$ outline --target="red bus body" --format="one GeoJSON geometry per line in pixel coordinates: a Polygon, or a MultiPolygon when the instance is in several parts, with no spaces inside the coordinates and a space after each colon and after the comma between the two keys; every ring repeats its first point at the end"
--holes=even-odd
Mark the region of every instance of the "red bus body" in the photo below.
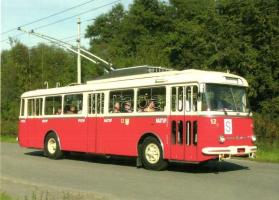
{"type": "MultiPolygon", "coordinates": [[[[66,151],[84,152],[96,154],[132,156],[137,158],[138,154],[138,146],[146,136],[152,135],[159,140],[163,150],[163,155],[164,159],[174,161],[181,161],[197,163],[227,155],[248,155],[256,151],[253,138],[253,122],[249,114],[241,115],[220,112],[216,113],[206,112],[198,112],[198,114],[188,113],[183,112],[179,114],[172,112],[168,108],[169,112],[149,114],[135,113],[114,115],[107,112],[102,115],[88,115],[88,113],[76,116],[49,116],[45,115],[34,117],[27,117],[26,112],[19,118],[19,144],[23,147],[40,149],[44,148],[46,135],[50,132],[56,133],[60,144],[61,150],[66,151]],[[230,129],[228,134],[225,134],[226,130],[226,122],[230,123],[230,129]],[[221,136],[225,141],[220,141],[221,136]],[[179,133],[181,139],[177,138],[179,133]],[[180,140],[180,142],[172,142],[180,140]]],[[[28,106],[24,103],[25,111],[28,106]]],[[[46,96],[53,93],[43,94],[46,96]]],[[[27,99],[32,97],[21,97],[27,99]]]]}
{"type": "MultiPolygon", "coordinates": [[[[239,146],[239,155],[246,152],[241,149],[245,146],[249,147],[254,145],[251,139],[253,132],[253,123],[251,117],[234,117],[218,116],[214,117],[204,116],[194,117],[198,125],[198,142],[195,146],[193,143],[188,146],[181,144],[171,144],[171,119],[188,121],[193,119],[181,116],[158,116],[154,117],[98,117],[76,118],[55,118],[45,119],[47,118],[19,120],[19,144],[23,147],[44,149],[44,138],[49,131],[54,131],[59,137],[62,150],[69,151],[83,152],[100,154],[134,156],[138,155],[137,147],[143,135],[148,134],[153,134],[159,138],[164,146],[164,158],[170,160],[194,162],[200,162],[216,158],[216,155],[207,155],[202,152],[202,149],[208,147],[216,147],[239,146]],[[224,119],[232,119],[234,131],[232,135],[226,136],[226,141],[221,145],[218,140],[220,133],[224,133],[224,119]]],[[[229,154],[229,152],[224,152],[224,154],[229,154]]],[[[186,137],[184,131],[184,138],[186,137]]]]}

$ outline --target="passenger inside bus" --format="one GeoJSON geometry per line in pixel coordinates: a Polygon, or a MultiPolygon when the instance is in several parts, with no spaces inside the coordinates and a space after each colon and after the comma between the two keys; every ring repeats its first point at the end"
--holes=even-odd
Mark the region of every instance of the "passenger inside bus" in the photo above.
{"type": "Polygon", "coordinates": [[[76,107],[75,106],[71,106],[70,109],[69,113],[72,114],[76,114],[77,112],[76,107]]]}
{"type": "Polygon", "coordinates": [[[155,112],[155,104],[153,99],[150,99],[148,105],[144,110],[144,112],[155,112]]]}
{"type": "Polygon", "coordinates": [[[76,114],[77,112],[76,107],[72,105],[73,106],[66,105],[64,108],[64,113],[67,114],[76,114]]]}
{"type": "Polygon", "coordinates": [[[114,108],[113,113],[120,113],[120,104],[121,103],[117,102],[114,104],[114,108]]]}
{"type": "Polygon", "coordinates": [[[129,102],[125,102],[124,108],[124,112],[129,113],[133,112],[131,107],[131,103],[129,102]]]}
{"type": "Polygon", "coordinates": [[[56,115],[60,115],[62,113],[62,109],[60,108],[58,108],[56,114],[56,115]]]}

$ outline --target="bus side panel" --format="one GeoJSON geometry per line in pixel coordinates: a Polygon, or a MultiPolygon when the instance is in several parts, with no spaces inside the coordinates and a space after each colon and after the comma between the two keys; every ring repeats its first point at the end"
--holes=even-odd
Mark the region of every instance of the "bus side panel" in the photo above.
{"type": "MultiPolygon", "coordinates": [[[[158,117],[105,117],[103,121],[102,126],[98,126],[98,139],[97,152],[100,153],[119,155],[133,156],[137,156],[137,146],[140,139],[144,134],[148,133],[152,133],[159,137],[163,144],[166,149],[168,138],[168,125],[166,116],[162,118],[158,117]],[[157,118],[161,119],[156,122],[157,118]]],[[[169,157],[169,151],[165,152],[169,157]]]]}
{"type": "Polygon", "coordinates": [[[43,122],[42,118],[28,118],[26,119],[28,128],[27,128],[29,136],[29,147],[36,148],[43,148],[43,135],[44,135],[42,131],[43,131],[43,122]]]}
{"type": "Polygon", "coordinates": [[[104,120],[99,122],[97,127],[98,133],[97,139],[98,143],[97,148],[97,153],[103,153],[107,154],[120,155],[135,156],[137,152],[136,153],[135,141],[136,133],[131,124],[133,120],[131,118],[127,117],[105,117],[104,120]],[[130,123],[127,125],[125,125],[125,121],[126,119],[126,123],[130,123]]]}
{"type": "Polygon", "coordinates": [[[28,147],[29,145],[28,139],[29,141],[28,127],[26,121],[26,119],[20,119],[18,125],[18,141],[20,146],[24,147],[28,147]]]}
{"type": "Polygon", "coordinates": [[[86,118],[80,118],[73,117],[69,118],[49,118],[45,124],[44,127],[44,131],[45,133],[49,131],[55,131],[58,136],[60,140],[61,148],[63,150],[69,151],[86,152],[87,150],[87,125],[86,118]]]}

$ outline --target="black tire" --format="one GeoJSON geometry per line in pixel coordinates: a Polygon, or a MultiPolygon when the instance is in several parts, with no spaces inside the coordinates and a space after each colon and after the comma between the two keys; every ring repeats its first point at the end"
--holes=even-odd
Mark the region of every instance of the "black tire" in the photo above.
{"type": "Polygon", "coordinates": [[[162,148],[160,143],[156,138],[152,137],[147,137],[143,142],[141,146],[140,147],[140,155],[144,168],[151,170],[161,171],[162,170],[166,169],[168,165],[168,163],[167,161],[163,159],[163,153],[162,148]],[[152,154],[152,149],[154,150],[153,152],[152,154]]]}
{"type": "Polygon", "coordinates": [[[63,152],[61,150],[57,136],[53,131],[46,136],[44,146],[44,155],[45,155],[51,159],[59,159],[63,157],[63,152]]]}

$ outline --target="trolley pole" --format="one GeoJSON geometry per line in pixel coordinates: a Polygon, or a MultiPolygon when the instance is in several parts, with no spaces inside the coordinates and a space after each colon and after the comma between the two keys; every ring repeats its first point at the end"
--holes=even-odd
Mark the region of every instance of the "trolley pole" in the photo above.
{"type": "Polygon", "coordinates": [[[78,16],[77,21],[77,49],[78,53],[77,58],[77,83],[80,84],[81,84],[81,63],[80,48],[80,27],[81,21],[80,23],[80,19],[78,16]]]}

